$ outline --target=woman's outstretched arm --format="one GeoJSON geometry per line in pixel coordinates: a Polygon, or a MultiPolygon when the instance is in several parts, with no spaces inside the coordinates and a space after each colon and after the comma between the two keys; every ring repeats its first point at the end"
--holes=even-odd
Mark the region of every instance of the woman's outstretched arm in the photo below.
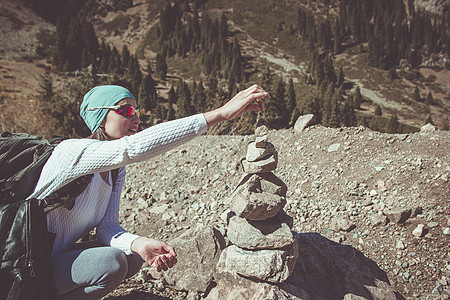
{"type": "Polygon", "coordinates": [[[223,121],[227,121],[238,117],[248,111],[257,111],[262,110],[264,106],[261,98],[268,98],[269,94],[256,84],[236,94],[233,98],[220,108],[207,112],[203,114],[209,127],[217,124],[223,121]]]}

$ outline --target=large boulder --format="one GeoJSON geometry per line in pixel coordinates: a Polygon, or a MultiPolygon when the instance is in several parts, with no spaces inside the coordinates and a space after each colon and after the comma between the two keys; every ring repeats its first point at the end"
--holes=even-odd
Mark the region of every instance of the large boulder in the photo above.
{"type": "Polygon", "coordinates": [[[223,250],[217,265],[217,271],[222,272],[241,275],[250,278],[275,283],[280,283],[285,281],[292,273],[298,256],[298,248],[295,243],[282,249],[272,250],[245,250],[233,245],[229,246],[223,250]]]}
{"type": "Polygon", "coordinates": [[[342,299],[348,294],[363,297],[369,299],[373,299],[394,300],[402,298],[390,284],[387,276],[385,272],[379,268],[375,262],[364,256],[361,252],[349,245],[343,245],[332,241],[316,233],[305,233],[295,235],[300,248],[299,255],[294,272],[286,283],[297,286],[321,299],[342,299]]]}
{"type": "Polygon", "coordinates": [[[225,246],[225,242],[223,237],[219,231],[213,228],[203,225],[199,225],[188,230],[177,238],[168,242],[171,245],[176,249],[178,262],[173,268],[163,272],[163,277],[167,284],[175,289],[196,292],[202,292],[206,291],[208,286],[213,278],[215,271],[215,267],[219,259],[222,250],[225,246]]]}
{"type": "Polygon", "coordinates": [[[241,248],[254,250],[259,249],[276,249],[291,245],[294,241],[293,235],[290,229],[290,224],[292,224],[292,219],[293,218],[280,211],[277,215],[269,219],[262,221],[253,221],[235,216],[231,217],[227,229],[227,236],[230,242],[241,248]]]}
{"type": "MultiPolygon", "coordinates": [[[[265,299],[293,300],[302,299],[307,300],[318,299],[323,300],[346,299],[355,299],[392,300],[405,299],[390,284],[385,272],[380,269],[375,262],[366,257],[359,251],[351,246],[338,244],[316,233],[295,234],[296,244],[299,248],[299,254],[294,271],[286,281],[276,284],[258,281],[222,271],[218,266],[215,278],[216,285],[211,290],[206,299],[265,299]]],[[[249,266],[250,270],[256,266],[249,266]]]]}

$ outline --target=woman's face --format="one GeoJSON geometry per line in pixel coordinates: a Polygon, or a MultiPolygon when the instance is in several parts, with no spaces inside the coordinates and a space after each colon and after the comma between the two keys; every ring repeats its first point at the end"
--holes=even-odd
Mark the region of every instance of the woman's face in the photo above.
{"type": "MultiPolygon", "coordinates": [[[[129,118],[123,116],[118,114],[113,110],[109,110],[101,126],[104,126],[106,134],[113,140],[118,139],[123,137],[132,135],[138,131],[138,128],[141,121],[137,114],[135,114],[129,118]]],[[[115,105],[120,105],[129,104],[135,108],[137,108],[137,104],[135,99],[130,97],[128,98],[124,98],[115,105]]]]}

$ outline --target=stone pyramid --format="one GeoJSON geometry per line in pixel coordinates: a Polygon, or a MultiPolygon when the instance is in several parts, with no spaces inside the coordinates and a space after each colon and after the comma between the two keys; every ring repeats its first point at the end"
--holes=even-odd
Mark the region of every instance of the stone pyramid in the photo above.
{"type": "Polygon", "coordinates": [[[272,172],[277,168],[278,154],[273,144],[268,141],[268,127],[258,122],[255,131],[255,140],[248,144],[246,157],[241,162],[245,174],[226,202],[233,213],[228,222],[227,236],[232,245],[228,246],[222,253],[217,266],[219,272],[226,272],[273,283],[280,283],[285,281],[293,272],[298,255],[298,249],[291,231],[294,220],[283,211],[286,200],[287,186],[272,172]]]}

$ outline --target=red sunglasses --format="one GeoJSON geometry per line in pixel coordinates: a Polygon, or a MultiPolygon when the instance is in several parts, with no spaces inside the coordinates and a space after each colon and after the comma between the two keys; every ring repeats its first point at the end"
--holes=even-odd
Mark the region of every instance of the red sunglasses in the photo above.
{"type": "Polygon", "coordinates": [[[100,109],[111,109],[115,111],[118,114],[124,117],[129,118],[135,115],[136,113],[139,118],[139,108],[135,108],[131,105],[130,104],[127,104],[123,105],[109,106],[95,107],[91,107],[87,108],[88,111],[92,111],[100,109]]]}

